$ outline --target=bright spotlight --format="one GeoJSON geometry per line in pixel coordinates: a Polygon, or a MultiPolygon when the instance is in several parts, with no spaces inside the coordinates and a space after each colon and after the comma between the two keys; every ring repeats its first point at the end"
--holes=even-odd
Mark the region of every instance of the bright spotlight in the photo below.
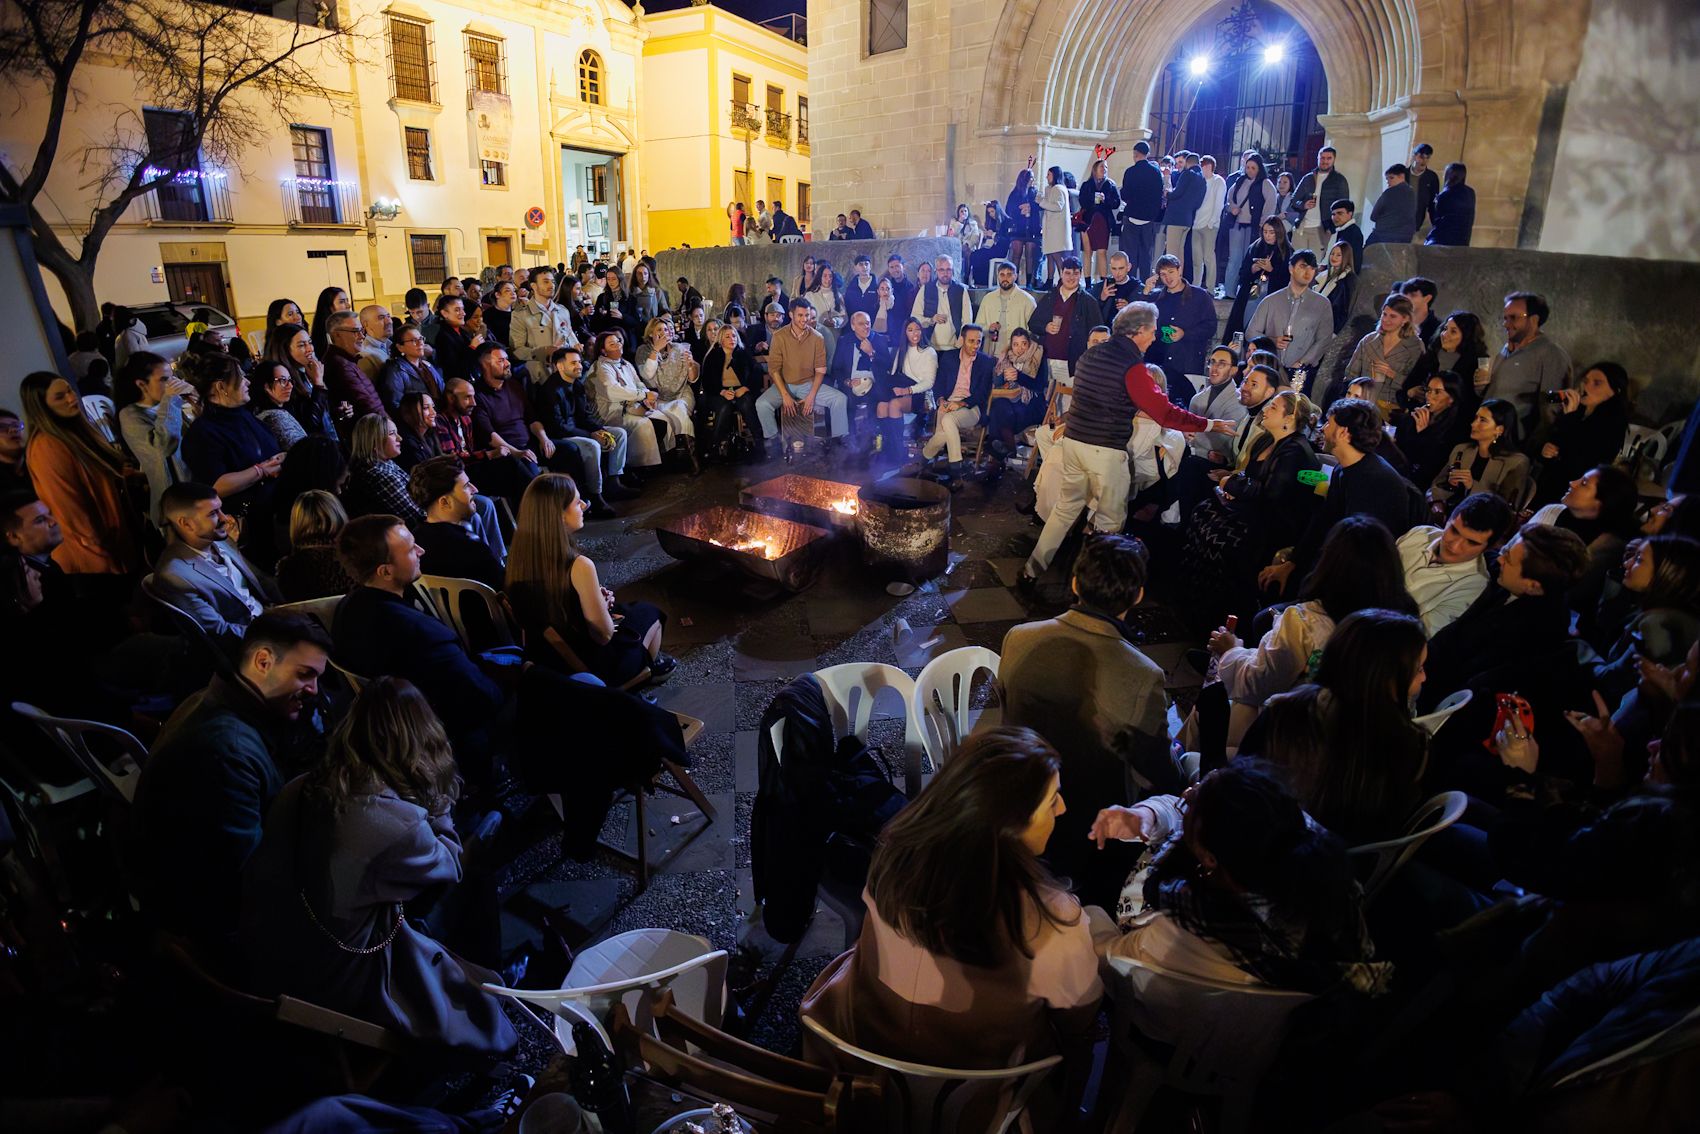
{"type": "Polygon", "coordinates": [[[1203,54],[1191,58],[1188,64],[1188,69],[1191,76],[1195,78],[1203,78],[1209,70],[1209,58],[1203,54]]]}
{"type": "Polygon", "coordinates": [[[1265,48],[1263,55],[1263,60],[1266,65],[1274,65],[1280,63],[1284,57],[1284,45],[1280,43],[1274,43],[1265,48]]]}

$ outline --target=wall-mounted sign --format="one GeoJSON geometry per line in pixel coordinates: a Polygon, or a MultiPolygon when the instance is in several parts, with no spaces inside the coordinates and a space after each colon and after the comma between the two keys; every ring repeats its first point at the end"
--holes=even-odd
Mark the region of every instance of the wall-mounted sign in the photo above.
{"type": "Polygon", "coordinates": [[[525,212],[525,222],[527,226],[534,229],[542,227],[545,222],[546,216],[544,210],[538,206],[533,206],[525,212]]]}
{"type": "Polygon", "coordinates": [[[164,284],[164,275],[163,268],[159,266],[155,266],[150,269],[150,279],[153,284],[164,284]]]}

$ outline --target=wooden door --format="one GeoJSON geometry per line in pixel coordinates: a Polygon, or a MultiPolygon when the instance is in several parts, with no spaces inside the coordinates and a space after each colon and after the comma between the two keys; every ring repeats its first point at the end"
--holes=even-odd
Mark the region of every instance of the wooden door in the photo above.
{"type": "Polygon", "coordinates": [[[229,314],[231,309],[222,263],[213,262],[165,265],[166,281],[172,302],[186,304],[204,304],[229,314]]]}
{"type": "Polygon", "coordinates": [[[513,264],[512,251],[512,239],[507,236],[485,236],[486,249],[485,258],[485,264],[493,267],[513,264]]]}

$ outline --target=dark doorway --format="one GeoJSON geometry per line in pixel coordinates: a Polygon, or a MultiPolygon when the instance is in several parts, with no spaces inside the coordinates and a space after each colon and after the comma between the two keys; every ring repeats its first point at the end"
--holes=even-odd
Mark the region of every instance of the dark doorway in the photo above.
{"type": "Polygon", "coordinates": [[[166,264],[164,268],[171,301],[175,303],[208,305],[228,314],[232,314],[223,263],[166,264]]]}

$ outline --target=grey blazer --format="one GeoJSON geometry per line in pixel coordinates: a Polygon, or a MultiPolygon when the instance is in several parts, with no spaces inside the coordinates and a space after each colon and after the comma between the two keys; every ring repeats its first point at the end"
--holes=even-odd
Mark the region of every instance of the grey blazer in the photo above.
{"type": "MultiPolygon", "coordinates": [[[[1490,492],[1504,499],[1515,508],[1520,504],[1530,472],[1530,459],[1522,453],[1513,451],[1490,457],[1483,474],[1471,490],[1490,492]]],[[[1431,496],[1436,500],[1450,505],[1463,498],[1463,491],[1448,483],[1448,476],[1455,462],[1464,469],[1470,468],[1476,458],[1476,443],[1467,441],[1453,448],[1431,486],[1431,496]]]]}
{"type": "MultiPolygon", "coordinates": [[[[174,537],[155,564],[154,584],[164,596],[193,617],[215,641],[226,647],[238,645],[254,616],[231,582],[200,554],[174,537]]],[[[219,549],[240,571],[252,596],[263,606],[280,603],[281,597],[272,580],[255,569],[232,542],[227,541],[219,549]]]]}
{"type": "Polygon", "coordinates": [[[119,411],[119,428],[125,444],[137,461],[147,480],[149,491],[149,517],[156,526],[164,526],[159,504],[162,494],[170,485],[194,479],[180,452],[185,427],[182,417],[182,403],[179,397],[170,397],[153,407],[144,407],[134,402],[119,411]]]}

